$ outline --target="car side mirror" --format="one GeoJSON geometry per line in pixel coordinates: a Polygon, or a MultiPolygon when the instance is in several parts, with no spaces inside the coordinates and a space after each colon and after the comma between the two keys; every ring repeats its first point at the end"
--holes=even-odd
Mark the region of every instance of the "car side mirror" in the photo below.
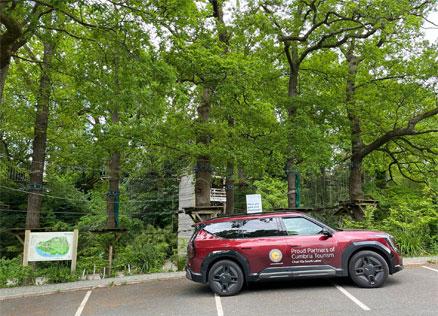
{"type": "Polygon", "coordinates": [[[329,238],[333,236],[332,232],[326,228],[324,227],[321,232],[323,235],[329,238]]]}

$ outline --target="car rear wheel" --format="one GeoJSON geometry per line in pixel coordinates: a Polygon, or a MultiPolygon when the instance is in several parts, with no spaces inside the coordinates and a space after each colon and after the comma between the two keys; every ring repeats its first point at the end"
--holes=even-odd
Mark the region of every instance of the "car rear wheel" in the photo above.
{"type": "Polygon", "coordinates": [[[208,277],[209,285],[212,291],[221,296],[231,296],[237,294],[241,289],[243,285],[244,278],[243,273],[239,265],[232,261],[228,260],[222,260],[215,263],[211,268],[209,272],[208,277]]]}
{"type": "Polygon", "coordinates": [[[377,253],[372,251],[360,251],[353,256],[350,261],[349,266],[349,273],[350,277],[358,286],[366,288],[376,288],[381,286],[385,281],[389,275],[389,271],[387,263],[383,257],[377,253]]]}

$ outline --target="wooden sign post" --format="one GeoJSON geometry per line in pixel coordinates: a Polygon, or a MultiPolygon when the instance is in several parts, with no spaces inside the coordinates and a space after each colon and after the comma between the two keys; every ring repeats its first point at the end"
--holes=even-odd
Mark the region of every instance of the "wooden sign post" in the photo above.
{"type": "Polygon", "coordinates": [[[31,232],[31,230],[25,230],[25,234],[23,256],[23,266],[27,266],[29,261],[71,261],[71,273],[74,273],[76,268],[77,254],[78,238],[79,232],[77,228],[72,232],[31,232]]]}

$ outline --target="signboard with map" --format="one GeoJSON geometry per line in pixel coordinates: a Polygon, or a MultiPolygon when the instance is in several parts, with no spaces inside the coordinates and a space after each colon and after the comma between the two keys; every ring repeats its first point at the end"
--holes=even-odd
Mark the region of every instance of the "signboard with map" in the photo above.
{"type": "Polygon", "coordinates": [[[28,261],[45,261],[68,260],[72,260],[74,244],[74,232],[29,232],[28,255],[28,261]]]}

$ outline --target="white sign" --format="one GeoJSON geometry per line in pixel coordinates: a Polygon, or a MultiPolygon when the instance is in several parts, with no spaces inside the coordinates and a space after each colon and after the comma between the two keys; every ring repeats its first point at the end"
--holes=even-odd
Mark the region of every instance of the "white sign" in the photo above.
{"type": "Polygon", "coordinates": [[[261,195],[259,194],[253,194],[251,195],[246,195],[247,211],[247,213],[258,213],[262,212],[262,204],[261,195]]]}
{"type": "Polygon", "coordinates": [[[68,260],[72,260],[74,232],[30,232],[29,236],[28,253],[28,261],[47,261],[68,260]]]}

